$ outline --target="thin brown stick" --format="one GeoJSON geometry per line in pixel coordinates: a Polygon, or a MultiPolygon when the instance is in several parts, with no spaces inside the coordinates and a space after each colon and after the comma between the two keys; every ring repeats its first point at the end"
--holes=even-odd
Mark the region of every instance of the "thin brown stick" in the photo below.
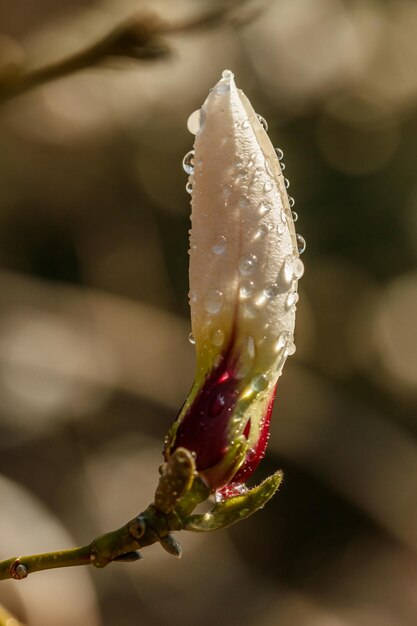
{"type": "Polygon", "coordinates": [[[242,26],[255,18],[261,9],[247,10],[248,0],[237,3],[226,5],[194,18],[176,23],[170,23],[150,14],[135,15],[119,24],[99,40],[70,56],[37,69],[25,71],[22,69],[13,75],[0,79],[0,102],[5,101],[27,92],[39,86],[87,68],[95,67],[107,59],[114,57],[130,58],[143,61],[158,60],[172,53],[166,36],[187,33],[191,34],[204,30],[213,29],[223,25],[234,27],[242,26]]]}

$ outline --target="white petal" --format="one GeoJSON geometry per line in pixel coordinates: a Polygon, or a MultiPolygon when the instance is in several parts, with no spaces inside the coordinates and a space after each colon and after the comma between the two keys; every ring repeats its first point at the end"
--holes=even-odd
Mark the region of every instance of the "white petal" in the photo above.
{"type": "Polygon", "coordinates": [[[208,357],[222,349],[211,341],[221,333],[227,342],[232,337],[244,352],[242,358],[243,376],[261,374],[268,375],[268,388],[275,383],[287,355],[294,350],[292,340],[294,330],[297,280],[303,272],[298,253],[295,230],[283,176],[275,151],[250,102],[236,87],[232,73],[225,70],[222,78],[211,91],[200,112],[200,128],[196,131],[192,201],[192,228],[190,240],[190,280],[192,328],[201,369],[205,367],[208,357]]]}

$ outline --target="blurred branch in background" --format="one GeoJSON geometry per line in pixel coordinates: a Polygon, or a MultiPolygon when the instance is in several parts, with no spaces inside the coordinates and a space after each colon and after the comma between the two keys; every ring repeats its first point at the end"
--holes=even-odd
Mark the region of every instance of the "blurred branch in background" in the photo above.
{"type": "Polygon", "coordinates": [[[96,66],[110,58],[116,57],[129,58],[143,61],[158,60],[172,53],[170,46],[165,36],[187,33],[192,34],[203,30],[216,28],[220,26],[239,27],[253,20],[262,11],[262,6],[247,8],[248,0],[241,0],[240,2],[223,5],[200,16],[176,23],[168,23],[155,14],[149,13],[133,16],[119,24],[100,39],[71,56],[37,69],[25,71],[23,64],[19,62],[10,72],[7,63],[3,63],[0,55],[0,102],[8,100],[39,86],[87,68],[96,66]],[[242,12],[242,8],[249,9],[242,12]]]}

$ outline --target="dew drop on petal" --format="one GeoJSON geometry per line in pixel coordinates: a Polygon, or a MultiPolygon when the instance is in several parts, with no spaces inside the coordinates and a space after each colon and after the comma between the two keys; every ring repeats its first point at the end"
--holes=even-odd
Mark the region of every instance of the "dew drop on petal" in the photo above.
{"type": "Polygon", "coordinates": [[[298,216],[297,212],[293,211],[292,212],[292,218],[294,223],[298,220],[298,216]]]}
{"type": "Polygon", "coordinates": [[[232,71],[228,69],[224,69],[222,73],[222,78],[229,80],[233,79],[234,77],[234,75],[232,71]]]}
{"type": "Polygon", "coordinates": [[[285,163],[283,162],[280,163],[281,171],[284,171],[286,168],[285,163]]]}
{"type": "Polygon", "coordinates": [[[182,164],[183,168],[186,173],[190,175],[194,173],[194,150],[190,150],[184,157],[182,164]]]}
{"type": "Polygon", "coordinates": [[[219,81],[219,82],[213,89],[213,93],[216,95],[221,95],[226,93],[230,91],[230,84],[229,77],[223,77],[223,80],[219,81]]]}
{"type": "Polygon", "coordinates": [[[273,185],[271,181],[267,180],[264,185],[264,192],[269,192],[273,189],[273,185]]]}
{"type": "Polygon", "coordinates": [[[286,355],[289,356],[293,355],[296,351],[296,346],[294,342],[292,340],[287,343],[285,350],[286,355]]]}
{"type": "Polygon", "coordinates": [[[260,123],[266,132],[268,131],[268,124],[265,119],[261,115],[257,114],[257,117],[260,123]]]}
{"type": "Polygon", "coordinates": [[[294,256],[290,255],[285,258],[281,270],[280,274],[283,281],[285,285],[291,285],[294,275],[294,256]]]}
{"type": "Polygon", "coordinates": [[[257,266],[258,261],[256,255],[250,253],[249,255],[242,257],[239,262],[239,271],[242,275],[246,276],[252,274],[255,270],[257,266]]]}
{"type": "Polygon", "coordinates": [[[212,245],[212,250],[214,254],[219,255],[223,254],[225,251],[227,247],[227,239],[224,235],[220,235],[213,246],[212,245]]]}
{"type": "Polygon", "coordinates": [[[279,160],[283,159],[284,155],[283,150],[279,148],[275,148],[275,152],[279,160]]]}
{"type": "Polygon", "coordinates": [[[193,186],[191,181],[188,181],[185,187],[187,193],[191,195],[192,194],[193,186]]]}
{"type": "Polygon", "coordinates": [[[267,214],[271,209],[271,207],[263,203],[261,203],[258,208],[258,211],[261,216],[263,216],[267,214]]]}
{"type": "Polygon", "coordinates": [[[304,265],[301,259],[297,258],[295,258],[293,262],[293,272],[295,279],[299,279],[303,276],[304,272],[304,265]]]}
{"type": "Polygon", "coordinates": [[[293,334],[289,331],[283,331],[279,336],[275,347],[277,352],[283,352],[284,356],[288,356],[294,354],[296,350],[296,347],[294,343],[294,339],[293,334]]]}
{"type": "MultiPolygon", "coordinates": [[[[238,366],[235,372],[236,379],[242,379],[248,375],[253,365],[254,358],[256,353],[255,342],[252,336],[243,337],[241,356],[239,360],[238,366]]],[[[240,424],[240,419],[238,416],[236,419],[236,424],[240,424]]]]}
{"type": "Polygon", "coordinates": [[[212,333],[211,338],[211,343],[216,346],[219,347],[223,345],[224,339],[224,334],[222,330],[218,329],[212,333]]]}
{"type": "Polygon", "coordinates": [[[191,333],[193,332],[189,333],[188,338],[189,343],[193,345],[195,344],[195,339],[193,333],[191,333]]]}
{"type": "Polygon", "coordinates": [[[247,353],[248,357],[253,360],[255,357],[255,342],[252,336],[248,336],[247,339],[247,347],[246,345],[247,353]]]}
{"type": "Polygon", "coordinates": [[[239,290],[239,295],[241,299],[246,299],[253,295],[255,285],[253,281],[246,281],[242,283],[241,284],[239,290]]]}
{"type": "Polygon", "coordinates": [[[284,178],[284,184],[286,189],[288,189],[290,185],[290,183],[288,179],[286,178],[284,178]]]}
{"type": "Polygon", "coordinates": [[[292,208],[295,204],[295,201],[293,197],[289,196],[288,197],[289,206],[292,208]]]}
{"type": "Polygon", "coordinates": [[[299,299],[299,294],[295,291],[289,293],[286,300],[285,305],[288,310],[292,309],[299,299]]]}
{"type": "Polygon", "coordinates": [[[268,300],[271,300],[275,298],[281,293],[281,289],[277,283],[273,283],[271,284],[266,286],[263,293],[268,300]]]}
{"type": "Polygon", "coordinates": [[[219,367],[221,365],[223,358],[224,357],[220,354],[217,354],[215,358],[214,359],[213,364],[215,368],[219,367]]]}
{"type": "Polygon", "coordinates": [[[201,109],[197,109],[199,110],[194,111],[189,117],[187,121],[187,127],[190,133],[194,135],[196,135],[199,131],[202,125],[201,121],[202,113],[201,109]]]}
{"type": "Polygon", "coordinates": [[[223,294],[220,290],[214,289],[210,289],[207,293],[204,298],[204,310],[208,313],[212,314],[216,314],[220,311],[223,306],[223,301],[224,299],[223,294]]]}
{"type": "Polygon", "coordinates": [[[223,410],[225,406],[226,402],[225,397],[223,393],[218,393],[216,397],[213,399],[209,408],[209,414],[211,417],[215,417],[219,415],[223,410]]]}
{"type": "Polygon", "coordinates": [[[274,168],[269,158],[266,158],[265,161],[265,169],[268,175],[272,177],[274,177],[275,173],[274,168]]]}
{"type": "Polygon", "coordinates": [[[253,239],[254,241],[258,241],[264,237],[266,236],[270,229],[269,230],[269,225],[262,223],[261,223],[258,227],[254,234],[253,239]]]}
{"type": "Polygon", "coordinates": [[[242,124],[242,126],[244,129],[248,129],[250,127],[250,123],[249,120],[244,120],[242,124]]]}
{"type": "Polygon", "coordinates": [[[262,391],[266,389],[268,385],[268,379],[266,375],[264,374],[258,374],[256,375],[255,375],[251,382],[252,389],[257,392],[262,391]]]}
{"type": "Polygon", "coordinates": [[[276,343],[275,347],[277,352],[278,352],[282,351],[285,347],[289,338],[291,339],[292,338],[292,334],[288,331],[284,331],[282,332],[281,332],[276,343]]]}
{"type": "Polygon", "coordinates": [[[257,316],[259,311],[255,304],[251,302],[246,302],[243,308],[243,314],[246,319],[255,319],[257,316]]]}
{"type": "Polygon", "coordinates": [[[297,243],[298,253],[301,254],[305,251],[306,247],[306,242],[305,240],[301,235],[297,234],[296,237],[297,243]]]}

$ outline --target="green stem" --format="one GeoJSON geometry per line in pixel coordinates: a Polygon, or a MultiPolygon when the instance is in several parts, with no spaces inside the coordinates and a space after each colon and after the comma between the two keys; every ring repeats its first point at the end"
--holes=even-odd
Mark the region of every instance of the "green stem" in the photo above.
{"type": "Polygon", "coordinates": [[[170,528],[166,516],[162,514],[151,505],[141,514],[117,530],[102,535],[87,545],[71,549],[46,553],[15,557],[0,562],[0,580],[12,578],[17,580],[25,578],[31,573],[43,570],[74,566],[91,565],[101,568],[116,560],[134,560],[134,553],[140,548],[159,541],[169,534],[170,528]]]}
{"type": "Polygon", "coordinates": [[[101,569],[113,561],[133,561],[141,558],[137,551],[146,546],[159,542],[163,548],[173,555],[180,556],[181,552],[179,544],[171,535],[171,531],[178,531],[185,528],[189,515],[199,503],[207,499],[209,492],[200,479],[194,478],[195,472],[194,459],[190,453],[179,448],[164,467],[156,492],[156,502],[162,502],[164,506],[159,508],[153,503],[144,511],[119,529],[103,534],[87,545],[67,550],[25,556],[13,557],[0,562],[0,580],[13,578],[17,580],[25,578],[31,573],[44,570],[75,566],[92,565],[101,569]],[[172,498],[173,487],[177,495],[172,498]]]}

